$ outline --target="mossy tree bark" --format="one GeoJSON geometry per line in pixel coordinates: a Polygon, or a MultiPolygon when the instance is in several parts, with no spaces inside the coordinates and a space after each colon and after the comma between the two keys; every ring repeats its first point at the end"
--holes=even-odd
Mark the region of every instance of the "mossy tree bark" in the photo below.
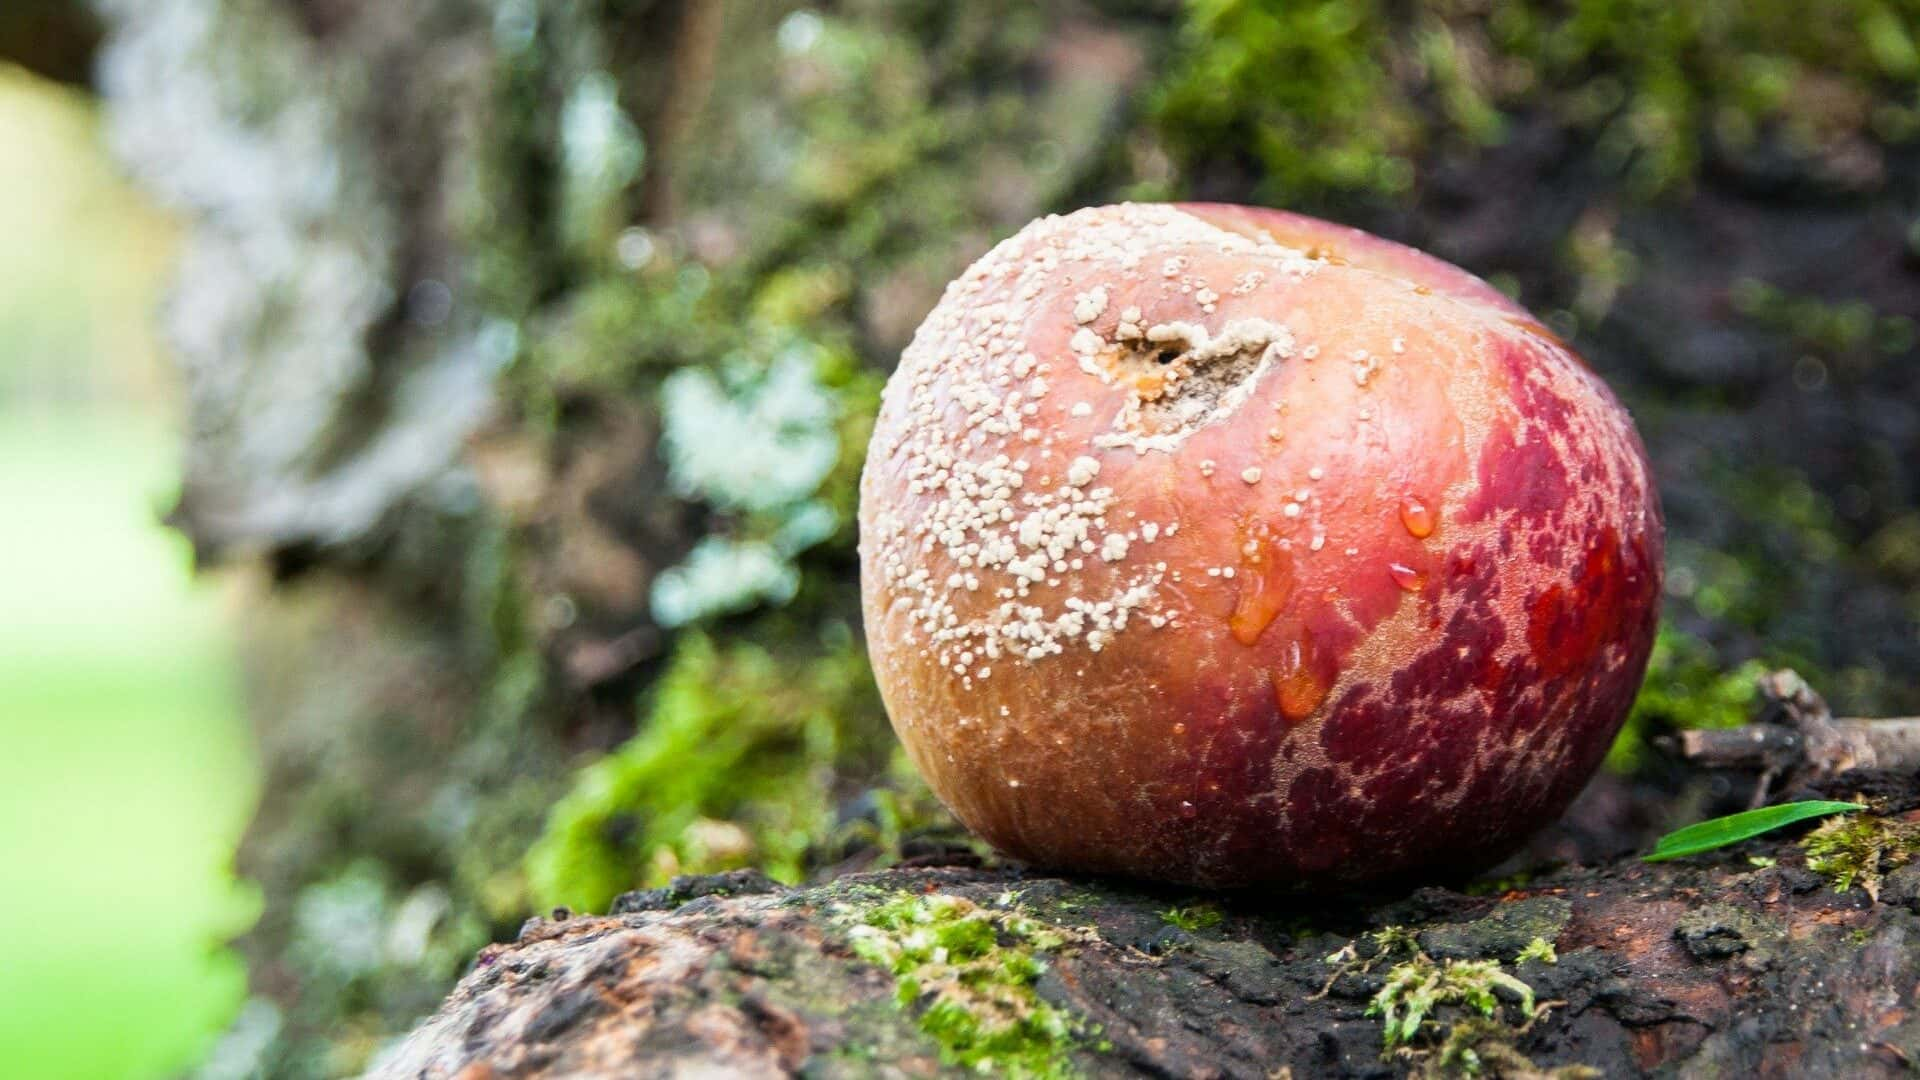
{"type": "MultiPolygon", "coordinates": [[[[1635,737],[1663,723],[1741,719],[1749,692],[1720,669],[1764,651],[1795,662],[1850,715],[1920,712],[1920,690],[1896,675],[1920,667],[1920,365],[1911,363],[1920,308],[1920,105],[1912,3],[1752,2],[1725,20],[1675,10],[1565,19],[1552,4],[1509,5],[1499,19],[1452,4],[846,1],[818,8],[743,0],[97,0],[111,34],[98,66],[115,142],[134,172],[193,226],[167,321],[193,409],[177,522],[206,564],[255,568],[247,635],[248,689],[267,782],[239,867],[264,888],[264,917],[243,941],[257,1000],[230,1044],[269,1075],[348,1073],[433,1007],[475,950],[554,902],[600,909],[618,891],[686,872],[756,864],[792,878],[902,852],[902,836],[933,817],[897,764],[859,652],[852,543],[854,481],[878,382],[944,284],[967,262],[1037,213],[1124,197],[1284,201],[1421,245],[1509,286],[1577,344],[1633,407],[1658,465],[1674,539],[1672,624],[1635,737]]],[[[1617,759],[1642,771],[1605,780],[1546,854],[1613,858],[1675,818],[1742,797],[1668,770],[1630,741],[1617,759]]]]}
{"type": "MultiPolygon", "coordinates": [[[[1513,1078],[1754,1075],[1888,1078],[1909,1075],[1920,1052],[1920,1024],[1910,1008],[1920,977],[1920,862],[1894,870],[1870,898],[1859,886],[1836,892],[1793,840],[1774,838],[1688,862],[1555,870],[1490,895],[1427,887],[1397,898],[1340,906],[1148,892],[1118,884],[968,867],[894,868],[791,891],[755,876],[684,879],[670,888],[622,898],[613,915],[531,920],[514,944],[489,947],[439,1012],[370,1070],[377,1077],[721,1075],[904,1076],[951,1074],[1307,1078],[1472,1075],[1513,1078]]],[[[1918,805],[1910,778],[1897,805],[1918,805]]]]}

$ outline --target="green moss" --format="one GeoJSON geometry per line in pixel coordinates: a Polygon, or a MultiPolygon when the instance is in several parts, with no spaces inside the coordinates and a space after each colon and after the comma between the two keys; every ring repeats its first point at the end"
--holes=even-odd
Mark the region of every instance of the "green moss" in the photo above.
{"type": "MultiPolygon", "coordinates": [[[[1421,948],[1416,933],[1402,926],[1388,926],[1357,939],[1324,959],[1334,970],[1318,995],[1325,996],[1342,977],[1369,974],[1376,965],[1400,957],[1383,975],[1380,987],[1371,997],[1364,1015],[1382,1018],[1384,1052],[1419,1055],[1423,1072],[1441,1074],[1474,1073],[1480,1070],[1480,1050],[1494,1032],[1504,1044],[1533,1021],[1536,1012],[1533,988],[1506,971],[1498,961],[1485,959],[1436,961],[1421,948]],[[1499,1014],[1500,994],[1517,1003],[1522,1018],[1519,1028],[1498,1024],[1459,1031],[1461,1025],[1475,1023],[1472,1017],[1452,1023],[1432,1022],[1433,1032],[1423,1031],[1434,1011],[1447,1006],[1463,1007],[1491,1020],[1499,1014]]],[[[1547,963],[1558,962],[1551,944],[1538,936],[1519,952],[1516,963],[1534,959],[1547,963]]]]}
{"type": "Polygon", "coordinates": [[[672,661],[655,688],[652,706],[638,733],[620,749],[583,770],[569,793],[554,806],[544,833],[526,857],[526,870],[537,901],[599,911],[621,890],[662,883],[675,874],[708,872],[753,865],[782,880],[798,880],[807,849],[833,833],[837,800],[876,778],[885,768],[890,739],[864,658],[843,627],[835,640],[808,652],[798,646],[777,655],[752,644],[718,645],[704,634],[686,633],[678,637],[672,661]]]}
{"type": "Polygon", "coordinates": [[[1324,0],[1293,4],[1267,3],[1260,0],[1193,0],[1187,6],[1175,63],[1153,102],[1153,114],[1172,151],[1191,162],[1222,147],[1236,148],[1258,162],[1264,175],[1263,189],[1273,197],[1337,190],[1392,192],[1406,188],[1413,172],[1403,154],[1412,148],[1418,114],[1380,63],[1389,25],[1379,4],[1324,0]]]}
{"type": "Polygon", "coordinates": [[[1324,958],[1323,962],[1333,969],[1322,988],[1315,996],[1324,997],[1341,978],[1351,975],[1364,975],[1371,971],[1375,964],[1399,954],[1419,955],[1420,949],[1416,934],[1404,927],[1391,925],[1354,939],[1340,949],[1324,958]]]}
{"type": "Polygon", "coordinates": [[[1532,960],[1536,960],[1544,964],[1553,965],[1558,963],[1557,952],[1552,942],[1542,937],[1534,937],[1516,956],[1513,963],[1517,964],[1532,960]]]}
{"type": "Polygon", "coordinates": [[[1161,920],[1169,925],[1188,932],[1192,932],[1211,929],[1220,925],[1225,917],[1215,905],[1208,903],[1197,903],[1192,905],[1177,906],[1160,913],[1161,920]]]}
{"type": "MultiPolygon", "coordinates": [[[[1725,519],[1717,523],[1715,546],[1677,536],[1668,547],[1667,592],[1682,619],[1685,607],[1718,625],[1765,641],[1769,665],[1793,667],[1816,685],[1834,687],[1836,679],[1824,669],[1823,658],[1831,657],[1834,635],[1830,619],[1812,615],[1832,602],[1828,592],[1854,565],[1858,543],[1848,533],[1828,488],[1818,487],[1799,469],[1760,466],[1723,456],[1711,461],[1698,481],[1715,489],[1725,519]]],[[[1891,467],[1868,457],[1861,467],[1878,471],[1891,467]]]]}
{"type": "Polygon", "coordinates": [[[1412,181],[1412,158],[1433,144],[1484,145],[1504,138],[1507,111],[1546,109],[1563,124],[1582,132],[1633,193],[1651,195],[1689,185],[1710,139],[1735,150],[1769,136],[1790,153],[1815,157],[1860,134],[1895,142],[1920,131],[1920,106],[1912,92],[1915,54],[1912,5],[1862,5],[1835,0],[1763,0],[1735,5],[1674,5],[1652,0],[1593,0],[1569,5],[1527,2],[1478,7],[1428,0],[1404,10],[1376,0],[1282,3],[1277,0],[1189,0],[1174,59],[1151,108],[1168,148],[1193,171],[1203,162],[1258,166],[1266,198],[1291,201],[1339,192],[1397,193],[1412,181]],[[1811,80],[1828,88],[1832,96],[1794,93],[1811,80]]]}
{"type": "Polygon", "coordinates": [[[1833,819],[1816,829],[1800,842],[1809,868],[1825,877],[1836,891],[1845,892],[1857,884],[1877,901],[1879,886],[1884,875],[1912,861],[1920,852],[1920,825],[1868,813],[1856,813],[1833,819]]]}
{"type": "Polygon", "coordinates": [[[1863,546],[1863,555],[1876,573],[1914,588],[1920,588],[1920,510],[1910,510],[1895,517],[1869,538],[1863,546]]]}
{"type": "Polygon", "coordinates": [[[1878,356],[1894,356],[1911,351],[1916,343],[1916,323],[1911,317],[1884,313],[1863,300],[1831,300],[1787,292],[1757,279],[1745,278],[1735,282],[1729,294],[1736,311],[1760,326],[1803,347],[1846,362],[1855,370],[1871,366],[1878,356]]]}
{"type": "Polygon", "coordinates": [[[1080,1018],[1039,998],[1034,985],[1047,967],[1043,956],[1066,944],[1069,936],[1019,912],[1014,894],[1003,894],[992,908],[950,894],[912,895],[902,893],[866,909],[848,908],[855,954],[890,971],[897,981],[896,1000],[900,1008],[917,1010],[919,1028],[940,1044],[945,1063],[984,1073],[1020,1077],[1060,1077],[1073,1075],[1069,1055],[1092,1032],[1080,1018]]]}
{"type": "Polygon", "coordinates": [[[1383,1046],[1389,1052],[1418,1040],[1422,1023],[1438,1008],[1449,1005],[1461,1006],[1491,1018],[1499,1011],[1499,993],[1516,1001],[1523,1017],[1531,1019],[1535,1006],[1532,987],[1505,971],[1496,960],[1450,960],[1438,963],[1420,951],[1411,958],[1386,971],[1384,984],[1370,1001],[1365,1014],[1383,1019],[1383,1046]]]}
{"type": "Polygon", "coordinates": [[[1605,1074],[1597,1068],[1576,1064],[1544,1069],[1519,1052],[1513,1044],[1516,1037],[1525,1031],[1528,1024],[1516,1028],[1494,1019],[1468,1016],[1452,1024],[1438,1048],[1421,1060],[1413,1074],[1425,1080],[1431,1078],[1484,1075],[1539,1080],[1599,1080],[1605,1074]]]}
{"type": "Polygon", "coordinates": [[[521,373],[521,392],[529,395],[590,389],[619,392],[643,387],[673,368],[713,362],[748,342],[740,320],[729,315],[729,296],[714,287],[712,275],[700,265],[671,266],[664,256],[636,280],[632,275],[608,272],[572,291],[562,308],[545,321],[521,373]]]}
{"type": "Polygon", "coordinates": [[[1759,661],[1748,661],[1729,670],[1722,667],[1712,646],[1663,622],[1660,626],[1644,682],[1624,726],[1610,750],[1605,764],[1614,772],[1629,773],[1645,765],[1650,750],[1648,739],[1662,731],[1735,727],[1750,721],[1758,701],[1757,679],[1768,667],[1759,661]]]}

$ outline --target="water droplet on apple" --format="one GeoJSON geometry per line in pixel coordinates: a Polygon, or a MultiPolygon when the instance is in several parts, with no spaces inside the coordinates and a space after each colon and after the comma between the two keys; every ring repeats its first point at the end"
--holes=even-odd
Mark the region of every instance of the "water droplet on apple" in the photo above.
{"type": "Polygon", "coordinates": [[[1432,535],[1436,526],[1436,519],[1431,509],[1417,497],[1411,495],[1402,500],[1399,510],[1400,519],[1409,534],[1418,539],[1424,539],[1432,535]]]}
{"type": "Polygon", "coordinates": [[[1419,592],[1426,584],[1426,574],[1400,563],[1389,563],[1387,569],[1392,581],[1402,589],[1409,592],[1419,592]]]}
{"type": "Polygon", "coordinates": [[[1324,701],[1331,686],[1316,669],[1316,658],[1311,632],[1303,629],[1299,636],[1288,642],[1281,652],[1279,666],[1269,674],[1281,716],[1289,722],[1297,723],[1312,715],[1324,701]]]}
{"type": "Polygon", "coordinates": [[[1240,589],[1235,608],[1228,620],[1230,630],[1237,641],[1246,646],[1253,646],[1287,603],[1294,588],[1292,557],[1288,551],[1272,543],[1272,537],[1263,529],[1243,547],[1250,552],[1239,571],[1240,589]]]}

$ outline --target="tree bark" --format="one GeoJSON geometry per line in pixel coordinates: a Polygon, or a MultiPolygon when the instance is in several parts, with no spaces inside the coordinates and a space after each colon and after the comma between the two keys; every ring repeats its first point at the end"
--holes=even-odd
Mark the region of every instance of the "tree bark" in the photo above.
{"type": "Polygon", "coordinates": [[[1920,1057],[1920,1023],[1911,1014],[1915,985],[1920,985],[1920,863],[1895,871],[1873,903],[1859,889],[1841,893],[1807,869],[1796,842],[1778,836],[1691,861],[1555,870],[1498,893],[1472,896],[1438,887],[1357,904],[1214,897],[1217,908],[1188,909],[1188,918],[1167,914],[1197,898],[1117,884],[1010,870],[931,866],[857,874],[814,887],[787,890],[761,878],[680,880],[613,915],[532,919],[512,945],[488,947],[439,1011],[374,1066],[369,1076],[392,1079],[515,1076],[914,1076],[963,1072],[922,1023],[932,996],[899,998],[897,977],[856,954],[852,942],[863,912],[891,897],[958,897],[988,910],[1014,908],[1057,930],[1065,943],[1046,954],[1038,999],[1074,1018],[1076,1030],[1057,1063],[1087,1076],[1380,1077],[1450,1069],[1439,1058],[1450,1036],[1468,1040],[1488,1076],[1906,1076],[1920,1057]],[[1398,963],[1496,961],[1532,989],[1538,1013],[1529,1020],[1508,997],[1490,1021],[1460,1004],[1441,1004],[1407,1047],[1383,1052],[1383,1021],[1367,1011],[1398,963]],[[1398,925],[1417,943],[1364,960],[1378,948],[1369,933],[1398,925]],[[1554,945],[1558,959],[1516,959],[1536,938],[1554,945]],[[1195,926],[1192,910],[1218,911],[1218,924],[1195,926]]]}

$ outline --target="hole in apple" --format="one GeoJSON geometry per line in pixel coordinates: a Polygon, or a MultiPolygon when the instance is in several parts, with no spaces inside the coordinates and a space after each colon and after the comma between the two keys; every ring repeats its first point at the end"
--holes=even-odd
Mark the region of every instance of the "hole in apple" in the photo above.
{"type": "Polygon", "coordinates": [[[1143,452],[1150,449],[1171,450],[1199,428],[1227,419],[1250,397],[1261,376],[1276,359],[1292,354],[1292,337],[1285,327],[1264,320],[1246,319],[1231,321],[1215,332],[1201,325],[1177,322],[1155,325],[1146,330],[1145,339],[1119,343],[1107,349],[1100,358],[1110,382],[1128,392],[1128,400],[1115,419],[1115,431],[1095,439],[1102,446],[1130,445],[1143,452]]]}

